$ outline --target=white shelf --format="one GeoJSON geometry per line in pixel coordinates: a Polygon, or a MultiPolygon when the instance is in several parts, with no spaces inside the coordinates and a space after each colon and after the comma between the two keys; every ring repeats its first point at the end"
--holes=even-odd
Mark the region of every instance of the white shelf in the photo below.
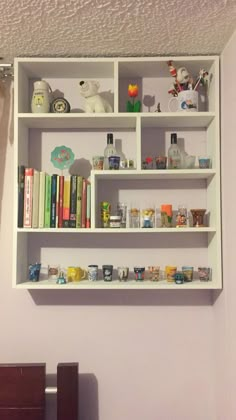
{"type": "Polygon", "coordinates": [[[105,180],[103,179],[112,180],[122,180],[130,179],[135,180],[146,179],[146,180],[157,179],[206,179],[210,178],[215,175],[216,171],[213,169],[205,169],[207,170],[199,169],[192,169],[186,170],[188,169],[168,170],[169,169],[163,170],[156,170],[151,170],[108,170],[92,171],[97,180],[105,180]]]}
{"type": "Polygon", "coordinates": [[[71,234],[102,234],[100,233],[109,234],[134,234],[140,233],[155,234],[159,233],[162,234],[167,233],[171,234],[175,233],[179,234],[190,233],[212,233],[216,232],[216,228],[212,227],[200,227],[196,228],[192,227],[180,228],[173,227],[171,228],[89,228],[85,229],[79,228],[81,229],[73,228],[40,228],[36,229],[30,228],[17,228],[18,233],[47,233],[66,234],[64,233],[71,234]]]}
{"type": "Polygon", "coordinates": [[[121,282],[118,280],[113,280],[110,282],[106,282],[102,280],[95,281],[93,282],[86,280],[74,283],[72,282],[61,285],[56,284],[56,281],[42,280],[38,282],[25,282],[17,285],[16,288],[19,289],[29,289],[33,290],[42,289],[59,290],[57,289],[66,290],[71,290],[69,289],[78,290],[140,290],[161,290],[165,289],[170,290],[182,290],[211,289],[220,289],[213,281],[203,282],[197,280],[187,283],[180,284],[172,283],[162,280],[155,282],[146,280],[142,281],[129,280],[126,282],[121,282]]]}
{"type": "MultiPolygon", "coordinates": [[[[193,57],[50,58],[19,58],[15,59],[14,162],[14,229],[13,252],[13,287],[18,289],[129,290],[177,290],[222,289],[221,249],[220,135],[219,124],[219,58],[215,56],[197,56],[193,57]],[[86,179],[90,174],[91,186],[91,229],[64,228],[17,228],[17,202],[18,198],[17,167],[23,165],[52,174],[54,169],[50,160],[52,150],[63,143],[75,153],[75,170],[79,173],[86,169],[86,179]],[[212,268],[212,281],[204,283],[197,280],[179,285],[162,280],[158,282],[130,280],[124,283],[114,279],[111,283],[102,281],[94,282],[84,281],[59,285],[45,279],[35,283],[26,281],[28,265],[39,260],[43,267],[58,261],[62,267],[78,265],[84,268],[94,262],[100,266],[110,262],[116,267],[123,265],[133,267],[138,262],[144,266],[158,264],[163,268],[170,263],[179,267],[188,264],[195,268],[201,265],[212,268]],[[125,201],[128,206],[135,203],[138,198],[137,208],[152,205],[159,208],[162,203],[171,203],[175,212],[180,204],[185,203],[188,211],[192,208],[207,208],[208,226],[199,228],[113,228],[107,229],[94,227],[100,225],[100,201],[110,201],[113,213],[118,201],[125,201]],[[167,112],[170,97],[168,90],[173,81],[167,63],[171,59],[177,67],[185,66],[194,78],[202,67],[209,72],[207,95],[201,92],[198,112],[167,112]],[[167,155],[171,132],[176,132],[180,146],[189,154],[196,156],[196,164],[198,155],[209,155],[212,159],[212,169],[146,170],[141,169],[143,159],[148,156],[167,155]],[[55,93],[59,91],[71,106],[71,112],[67,114],[32,114],[30,108],[34,81],[45,79],[55,93]],[[107,132],[114,132],[114,139],[121,141],[122,151],[128,159],[134,159],[136,169],[112,171],[108,170],[97,171],[91,170],[92,156],[103,154],[107,132]],[[99,80],[101,94],[108,98],[114,112],[102,114],[88,114],[84,112],[85,102],[79,91],[79,81],[88,79],[99,80]],[[139,98],[142,103],[142,113],[125,113],[128,98],[127,88],[129,83],[137,83],[139,87],[139,98]],[[159,101],[162,112],[154,112],[159,101]],[[150,107],[147,97],[152,99],[150,107]]],[[[69,175],[65,169],[64,176],[69,175]]]]}

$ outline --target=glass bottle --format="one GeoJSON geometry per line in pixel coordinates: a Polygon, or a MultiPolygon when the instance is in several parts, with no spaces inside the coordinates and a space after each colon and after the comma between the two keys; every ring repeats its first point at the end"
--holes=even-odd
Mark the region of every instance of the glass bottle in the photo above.
{"type": "Polygon", "coordinates": [[[112,156],[116,156],[117,153],[114,145],[113,144],[113,133],[107,133],[107,145],[104,150],[104,170],[109,169],[109,157],[112,156]]]}
{"type": "Polygon", "coordinates": [[[179,147],[177,143],[177,134],[175,133],[171,133],[171,144],[168,150],[168,169],[180,169],[181,167],[181,152],[179,147]]]}

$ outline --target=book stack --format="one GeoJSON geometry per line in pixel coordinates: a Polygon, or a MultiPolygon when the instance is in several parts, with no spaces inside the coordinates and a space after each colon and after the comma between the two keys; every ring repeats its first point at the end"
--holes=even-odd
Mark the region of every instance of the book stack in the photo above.
{"type": "Polygon", "coordinates": [[[39,171],[33,168],[29,168],[22,165],[18,167],[18,227],[31,228],[91,228],[91,186],[90,181],[79,175],[72,175],[66,176],[54,174],[50,175],[43,171],[39,171]]]}

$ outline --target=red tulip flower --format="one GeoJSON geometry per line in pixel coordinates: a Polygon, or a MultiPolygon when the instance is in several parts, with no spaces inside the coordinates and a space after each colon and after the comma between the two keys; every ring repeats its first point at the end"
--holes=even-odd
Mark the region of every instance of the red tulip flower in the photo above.
{"type": "Polygon", "coordinates": [[[136,84],[129,84],[128,89],[128,93],[129,97],[133,99],[132,102],[132,103],[129,101],[127,101],[127,112],[139,112],[141,107],[141,103],[140,101],[136,101],[135,103],[134,99],[138,96],[138,90],[139,92],[138,85],[136,84]]]}
{"type": "Polygon", "coordinates": [[[134,97],[138,96],[138,85],[136,84],[129,84],[128,89],[128,94],[130,97],[134,97]]]}

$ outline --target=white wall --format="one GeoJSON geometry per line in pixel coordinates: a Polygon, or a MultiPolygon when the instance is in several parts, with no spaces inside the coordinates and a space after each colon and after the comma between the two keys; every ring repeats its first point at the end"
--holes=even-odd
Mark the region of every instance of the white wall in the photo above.
{"type": "MultiPolygon", "coordinates": [[[[1,121],[0,132],[1,159],[0,172],[1,220],[0,241],[0,264],[1,268],[0,293],[0,305],[1,341],[0,362],[47,362],[47,373],[55,374],[57,362],[67,361],[79,361],[81,376],[81,415],[80,420],[144,420],[216,420],[216,407],[214,398],[215,384],[215,341],[217,337],[214,327],[216,322],[217,311],[212,304],[210,292],[204,291],[185,292],[160,291],[155,293],[148,291],[111,292],[107,291],[36,291],[31,294],[26,291],[13,290],[11,286],[12,264],[12,238],[13,152],[12,139],[7,128],[9,113],[5,107],[1,121]]],[[[224,173],[224,186],[227,188],[228,174],[224,173]]],[[[48,419],[53,420],[53,415],[48,410],[48,419]]],[[[233,314],[229,314],[231,324],[233,314]]],[[[231,305],[233,297],[229,298],[231,305]]]]}

